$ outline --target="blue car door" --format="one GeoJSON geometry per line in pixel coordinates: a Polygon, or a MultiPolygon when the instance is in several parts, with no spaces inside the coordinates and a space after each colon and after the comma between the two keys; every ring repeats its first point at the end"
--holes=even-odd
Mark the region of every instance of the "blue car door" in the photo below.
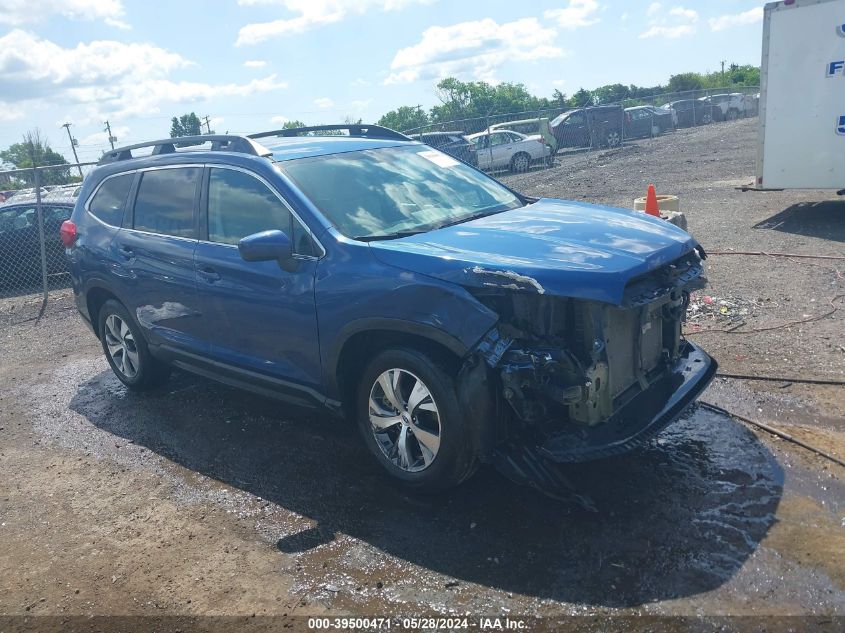
{"type": "Polygon", "coordinates": [[[154,168],[140,173],[135,195],[122,229],[118,231],[111,245],[122,298],[142,328],[151,346],[160,347],[163,353],[208,354],[207,343],[199,336],[199,310],[193,263],[194,252],[197,245],[198,199],[203,167],[195,166],[154,168]]]}
{"type": "Polygon", "coordinates": [[[202,236],[194,255],[195,272],[201,307],[204,330],[219,370],[227,371],[234,380],[261,382],[292,400],[306,402],[320,399],[321,371],[314,287],[317,264],[316,243],[279,194],[263,179],[253,173],[234,167],[215,166],[207,168],[202,199],[202,236]],[[266,230],[280,230],[286,233],[294,246],[295,258],[284,270],[278,261],[247,262],[241,258],[237,244],[243,237],[266,230]]]}

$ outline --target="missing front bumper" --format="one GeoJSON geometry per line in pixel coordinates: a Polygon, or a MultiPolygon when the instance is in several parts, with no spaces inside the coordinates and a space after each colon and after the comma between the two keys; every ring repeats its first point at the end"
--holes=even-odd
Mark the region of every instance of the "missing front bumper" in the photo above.
{"type": "Polygon", "coordinates": [[[693,343],[685,342],[681,357],[666,375],[634,398],[623,408],[605,422],[593,427],[580,428],[554,435],[539,447],[540,455],[559,463],[584,462],[625,453],[641,445],[654,436],[680,416],[684,409],[698,397],[716,373],[718,363],[693,343]]]}

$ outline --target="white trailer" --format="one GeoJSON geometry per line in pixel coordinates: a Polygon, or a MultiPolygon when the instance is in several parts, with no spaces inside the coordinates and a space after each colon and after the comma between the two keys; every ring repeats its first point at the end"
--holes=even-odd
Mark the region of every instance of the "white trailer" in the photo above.
{"type": "Polygon", "coordinates": [[[845,189],[845,0],[785,0],[767,4],[764,9],[758,149],[755,189],[845,189]]]}

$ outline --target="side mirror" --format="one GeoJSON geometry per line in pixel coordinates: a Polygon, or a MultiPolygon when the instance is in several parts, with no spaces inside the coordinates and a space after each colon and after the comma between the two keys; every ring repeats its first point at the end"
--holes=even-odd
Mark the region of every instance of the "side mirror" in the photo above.
{"type": "Polygon", "coordinates": [[[251,262],[276,260],[283,268],[287,269],[292,259],[292,248],[290,240],[286,234],[279,230],[269,230],[243,237],[238,243],[238,250],[243,260],[251,262]]]}

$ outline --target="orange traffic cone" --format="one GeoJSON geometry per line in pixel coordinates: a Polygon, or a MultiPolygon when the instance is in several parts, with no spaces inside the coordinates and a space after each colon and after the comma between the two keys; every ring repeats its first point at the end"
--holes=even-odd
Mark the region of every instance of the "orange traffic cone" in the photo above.
{"type": "Polygon", "coordinates": [[[645,208],[645,213],[656,217],[660,217],[660,215],[655,188],[653,184],[649,184],[647,192],[645,208]]]}

